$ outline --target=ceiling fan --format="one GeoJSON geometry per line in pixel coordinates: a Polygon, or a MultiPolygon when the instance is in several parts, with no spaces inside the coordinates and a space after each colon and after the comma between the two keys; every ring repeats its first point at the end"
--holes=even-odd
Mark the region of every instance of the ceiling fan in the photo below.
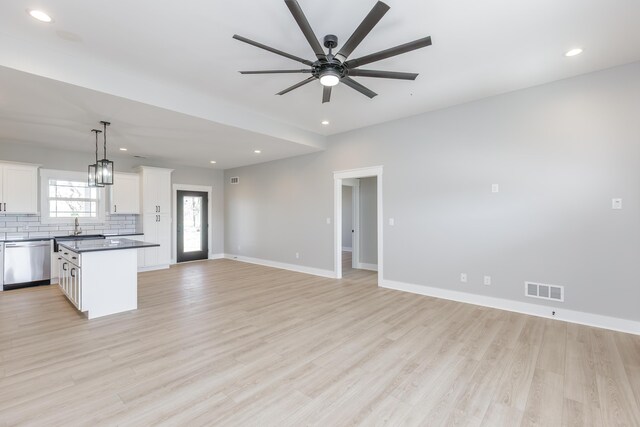
{"type": "Polygon", "coordinates": [[[285,2],[316,56],[316,60],[312,61],[301,58],[238,35],[232,37],[237,40],[302,63],[310,67],[309,69],[284,70],[239,71],[242,74],[284,74],[291,73],[312,74],[308,78],[276,94],[283,95],[306,84],[318,79],[323,86],[322,103],[330,102],[332,87],[341,82],[347,86],[371,98],[376,97],[376,93],[351,78],[353,77],[370,77],[407,80],[415,80],[417,73],[396,72],[361,69],[358,67],[431,45],[431,36],[426,37],[407,43],[358,58],[347,60],[349,56],[387,12],[390,7],[382,1],[378,1],[347,41],[334,56],[333,51],[338,45],[338,37],[332,34],[324,36],[324,46],[328,49],[328,53],[323,49],[313,31],[300,6],[296,0],[285,0],[285,2]]]}

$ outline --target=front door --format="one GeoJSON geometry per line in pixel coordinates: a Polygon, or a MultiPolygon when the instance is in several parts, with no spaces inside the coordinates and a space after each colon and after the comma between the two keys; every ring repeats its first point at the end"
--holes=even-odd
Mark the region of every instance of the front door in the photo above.
{"type": "Polygon", "coordinates": [[[184,191],[177,191],[177,262],[181,262],[199,260],[208,258],[208,192],[184,191]]]}

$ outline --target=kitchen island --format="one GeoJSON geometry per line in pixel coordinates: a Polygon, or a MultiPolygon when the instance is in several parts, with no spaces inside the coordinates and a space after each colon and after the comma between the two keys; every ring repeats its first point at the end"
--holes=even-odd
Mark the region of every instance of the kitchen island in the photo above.
{"type": "Polygon", "coordinates": [[[59,286],[67,297],[80,312],[85,312],[89,319],[137,309],[137,249],[160,246],[158,244],[137,241],[129,239],[108,237],[103,239],[66,240],[58,242],[59,270],[59,286]]]}

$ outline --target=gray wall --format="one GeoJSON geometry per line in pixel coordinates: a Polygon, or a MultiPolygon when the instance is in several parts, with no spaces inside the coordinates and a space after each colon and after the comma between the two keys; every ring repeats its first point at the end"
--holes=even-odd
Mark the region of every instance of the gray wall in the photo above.
{"type": "MultiPolygon", "coordinates": [[[[165,162],[114,155],[109,155],[114,161],[115,170],[119,172],[131,172],[134,167],[141,165],[161,167],[175,169],[172,175],[172,183],[177,184],[203,185],[212,186],[212,214],[213,240],[210,244],[210,253],[222,253],[224,244],[224,201],[223,172],[218,170],[183,166],[173,164],[165,162]]],[[[84,153],[51,149],[36,146],[32,146],[22,143],[16,143],[0,140],[0,160],[41,164],[43,168],[76,171],[86,171],[89,163],[92,159],[93,153],[84,153]]]]}
{"type": "Polygon", "coordinates": [[[377,265],[378,261],[378,256],[377,251],[378,247],[377,224],[377,177],[360,178],[360,198],[359,196],[360,206],[359,212],[360,218],[360,255],[359,253],[360,262],[370,264],[377,265]]]}
{"type": "Polygon", "coordinates": [[[342,187],[342,246],[345,248],[352,248],[353,212],[353,187],[344,185],[342,187]]]}
{"type": "MultiPolygon", "coordinates": [[[[225,250],[230,253],[333,270],[333,225],[326,225],[326,218],[333,216],[333,171],[384,164],[383,189],[385,279],[437,287],[540,304],[547,303],[524,297],[524,281],[529,280],[566,286],[565,308],[640,321],[640,284],[640,74],[640,63],[636,63],[334,136],[325,152],[226,171],[226,176],[240,176],[240,185],[227,185],[225,250]],[[611,210],[611,198],[622,197],[624,210],[611,210]],[[493,277],[492,286],[482,285],[482,275],[493,277]],[[469,283],[459,282],[460,272],[468,273],[469,283]],[[490,193],[493,183],[500,184],[500,193],[490,193]],[[395,226],[388,226],[388,217],[395,217],[395,226]],[[301,251],[301,260],[295,260],[295,251],[301,251]]],[[[385,102],[383,93],[372,102],[385,102]]]]}

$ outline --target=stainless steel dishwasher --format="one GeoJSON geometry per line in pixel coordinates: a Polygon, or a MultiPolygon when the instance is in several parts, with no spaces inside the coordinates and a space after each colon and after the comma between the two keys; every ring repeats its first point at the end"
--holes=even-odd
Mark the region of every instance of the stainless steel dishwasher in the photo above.
{"type": "Polygon", "coordinates": [[[5,290],[23,287],[50,284],[51,274],[51,239],[44,239],[38,240],[15,242],[6,242],[4,250],[4,281],[3,286],[5,290]]]}

